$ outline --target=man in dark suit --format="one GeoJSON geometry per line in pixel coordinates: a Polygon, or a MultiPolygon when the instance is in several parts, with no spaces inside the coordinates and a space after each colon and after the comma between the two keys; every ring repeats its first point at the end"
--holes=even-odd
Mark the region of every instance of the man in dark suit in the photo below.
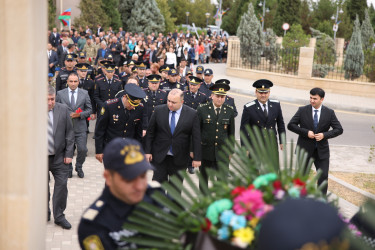
{"type": "MultiPolygon", "coordinates": [[[[88,150],[87,147],[87,127],[86,120],[90,115],[92,110],[91,101],[87,91],[83,89],[78,88],[79,82],[79,76],[75,72],[70,74],[67,81],[68,87],[64,89],[57,92],[56,101],[60,103],[64,104],[68,107],[70,115],[72,121],[75,134],[75,144],[77,148],[76,168],[75,169],[79,177],[82,178],[84,177],[84,173],[82,169],[83,164],[85,161],[88,150]]],[[[71,167],[69,177],[72,177],[72,165],[71,167]]]]}
{"type": "Polygon", "coordinates": [[[56,28],[53,28],[53,30],[49,38],[49,41],[54,48],[57,48],[60,44],[60,34],[58,33],[56,28]]]}
{"type": "Polygon", "coordinates": [[[246,130],[246,125],[249,125],[251,129],[254,126],[258,126],[259,129],[264,129],[273,130],[275,137],[275,141],[277,141],[276,137],[278,133],[279,135],[280,150],[283,150],[283,145],[281,141],[281,134],[285,133],[285,126],[284,122],[281,108],[280,103],[278,100],[269,99],[270,93],[270,89],[274,84],[270,81],[265,79],[261,79],[254,82],[253,87],[256,88],[255,92],[257,99],[250,102],[244,105],[243,112],[241,120],[240,130],[245,134],[250,142],[250,138],[246,130]]]}
{"type": "Polygon", "coordinates": [[[104,30],[101,26],[101,24],[97,24],[97,30],[96,35],[99,36],[100,32],[103,32],[104,30]]]}
{"type": "Polygon", "coordinates": [[[51,43],[48,43],[47,48],[48,64],[49,68],[48,66],[49,73],[55,74],[55,66],[58,65],[59,60],[58,59],[57,53],[52,49],[52,47],[51,43]]]}
{"type": "MultiPolygon", "coordinates": [[[[334,110],[322,105],[325,95],[324,89],[319,88],[313,88],[310,92],[310,104],[299,108],[296,114],[292,118],[288,124],[288,129],[293,132],[299,135],[297,145],[304,149],[308,154],[308,158],[313,157],[316,170],[322,169],[322,174],[318,180],[318,185],[320,185],[323,181],[328,180],[329,162],[330,153],[328,139],[336,137],[343,133],[343,129],[335,114],[334,110]]],[[[321,191],[325,194],[327,193],[328,185],[321,191]]]]}
{"type": "Polygon", "coordinates": [[[201,136],[198,116],[196,111],[183,104],[184,100],[183,90],[178,89],[172,89],[168,95],[167,104],[157,106],[151,118],[147,129],[145,150],[147,159],[155,165],[156,169],[154,173],[153,179],[159,182],[167,181],[169,176],[176,174],[179,170],[186,169],[189,157],[189,152],[193,160],[192,165],[196,168],[201,165],[201,136]]]}
{"type": "MultiPolygon", "coordinates": [[[[51,86],[49,86],[48,91],[48,150],[48,167],[53,176],[55,181],[54,186],[54,191],[52,200],[54,220],[56,224],[65,229],[71,229],[71,224],[65,219],[64,211],[66,208],[68,189],[67,188],[67,184],[69,169],[68,164],[72,163],[74,142],[74,132],[71,119],[68,108],[64,105],[59,103],[55,103],[55,89],[51,86]]],[[[49,206],[50,194],[49,184],[48,187],[48,222],[50,219],[51,211],[49,206]]]]}
{"type": "Polygon", "coordinates": [[[95,64],[96,66],[100,58],[103,59],[107,58],[110,53],[111,55],[111,51],[107,48],[107,45],[105,41],[102,41],[100,44],[101,48],[99,49],[98,50],[97,55],[95,60],[95,64]]]}
{"type": "Polygon", "coordinates": [[[156,47],[154,43],[153,42],[150,46],[150,54],[149,65],[153,64],[151,63],[156,63],[157,61],[157,55],[156,57],[157,52],[156,47]]]}
{"type": "Polygon", "coordinates": [[[64,63],[60,61],[65,58],[64,52],[65,53],[66,53],[68,49],[67,48],[68,44],[69,46],[69,41],[67,40],[63,40],[61,44],[57,48],[57,52],[59,63],[60,68],[63,67],[64,67],[64,63]]]}

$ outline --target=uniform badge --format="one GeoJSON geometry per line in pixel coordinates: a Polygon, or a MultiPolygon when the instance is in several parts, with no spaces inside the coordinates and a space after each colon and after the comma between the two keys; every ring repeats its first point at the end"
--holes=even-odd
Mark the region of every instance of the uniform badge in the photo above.
{"type": "Polygon", "coordinates": [[[90,235],[83,240],[83,244],[85,249],[94,250],[104,250],[103,244],[102,243],[98,235],[90,235]]]}
{"type": "Polygon", "coordinates": [[[210,115],[208,115],[208,118],[210,118],[210,115]]]}
{"type": "Polygon", "coordinates": [[[103,107],[102,106],[101,113],[99,114],[104,115],[105,111],[105,108],[103,107]]]}
{"type": "Polygon", "coordinates": [[[115,115],[114,113],[113,118],[113,120],[115,121],[119,121],[118,120],[119,115],[115,115]]]}
{"type": "Polygon", "coordinates": [[[176,87],[179,88],[180,88],[180,84],[177,84],[176,87]]]}
{"type": "Polygon", "coordinates": [[[228,127],[228,125],[226,123],[224,126],[225,131],[228,127]]]}

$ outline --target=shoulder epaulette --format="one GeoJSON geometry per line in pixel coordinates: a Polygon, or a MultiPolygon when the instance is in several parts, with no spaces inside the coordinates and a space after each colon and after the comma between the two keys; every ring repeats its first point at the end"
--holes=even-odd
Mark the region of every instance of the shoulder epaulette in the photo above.
{"type": "Polygon", "coordinates": [[[280,103],[280,101],[275,99],[269,99],[270,102],[280,103]]]}
{"type": "Polygon", "coordinates": [[[199,106],[201,107],[206,106],[211,103],[201,103],[199,106]]]}
{"type": "Polygon", "coordinates": [[[66,70],[66,67],[62,67],[61,70],[66,70]]]}
{"type": "Polygon", "coordinates": [[[249,107],[255,104],[255,101],[252,101],[248,103],[244,106],[249,107]]]}
{"type": "Polygon", "coordinates": [[[202,92],[197,93],[202,95],[205,96],[206,96],[206,94],[202,92]]]}
{"type": "Polygon", "coordinates": [[[233,109],[234,109],[233,106],[229,105],[225,103],[223,105],[226,107],[233,109]]]}
{"type": "Polygon", "coordinates": [[[119,98],[113,98],[115,99],[110,99],[106,101],[107,104],[111,104],[116,103],[119,101],[119,98]]]}
{"type": "Polygon", "coordinates": [[[103,75],[102,77],[96,77],[95,80],[100,80],[104,79],[103,75]]]}
{"type": "Polygon", "coordinates": [[[104,201],[100,200],[97,200],[92,206],[85,211],[82,217],[82,218],[86,220],[93,221],[99,213],[102,208],[103,208],[105,204],[104,201]]]}
{"type": "Polygon", "coordinates": [[[160,89],[157,91],[164,93],[168,93],[164,90],[160,89]]]}

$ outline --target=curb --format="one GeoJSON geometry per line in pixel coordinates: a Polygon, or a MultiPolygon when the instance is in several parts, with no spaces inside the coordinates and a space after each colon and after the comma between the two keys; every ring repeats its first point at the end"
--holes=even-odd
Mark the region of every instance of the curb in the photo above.
{"type": "Polygon", "coordinates": [[[361,189],[346,182],[332,175],[329,175],[329,179],[330,179],[347,188],[354,192],[360,193],[362,195],[370,199],[375,200],[375,195],[361,189]]]}

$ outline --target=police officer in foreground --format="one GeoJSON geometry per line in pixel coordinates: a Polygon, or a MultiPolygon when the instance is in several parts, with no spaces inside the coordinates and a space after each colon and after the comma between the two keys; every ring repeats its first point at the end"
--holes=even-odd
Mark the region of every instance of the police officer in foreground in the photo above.
{"type": "Polygon", "coordinates": [[[102,163],[103,151],[106,145],[113,139],[117,137],[137,139],[135,140],[141,141],[143,130],[143,106],[140,101],[147,96],[140,87],[134,84],[127,84],[124,91],[122,91],[117,94],[117,98],[106,101],[104,106],[101,108],[100,115],[97,122],[95,132],[95,137],[96,159],[102,163]]]}
{"type": "Polygon", "coordinates": [[[67,88],[67,81],[68,77],[72,72],[76,72],[75,67],[76,62],[75,59],[78,56],[75,54],[67,54],[65,58],[65,67],[62,67],[60,71],[60,72],[56,78],[56,92],[63,89],[67,88]]]}
{"type": "Polygon", "coordinates": [[[147,183],[147,179],[146,175],[147,171],[153,169],[152,165],[146,161],[141,145],[137,141],[130,139],[116,138],[108,144],[104,151],[103,161],[105,170],[104,168],[105,187],[101,195],[83,214],[78,229],[78,236],[80,247],[85,250],[94,249],[99,249],[138,248],[141,246],[126,242],[126,237],[139,236],[137,232],[123,229],[123,224],[128,222],[128,218],[132,213],[136,204],[142,201],[152,203],[150,196],[154,191],[147,183]]]}
{"type": "Polygon", "coordinates": [[[184,91],[185,86],[178,82],[177,79],[178,74],[176,69],[170,69],[168,73],[168,77],[169,79],[165,82],[164,82],[160,85],[160,89],[161,89],[168,92],[173,89],[176,88],[181,90],[184,91]]]}
{"type": "Polygon", "coordinates": [[[214,176],[208,176],[206,169],[210,168],[217,169],[219,161],[225,163],[229,170],[229,163],[231,155],[225,158],[220,157],[219,153],[222,147],[226,145],[226,141],[229,137],[234,136],[235,131],[234,112],[232,107],[224,103],[227,92],[230,88],[228,84],[224,82],[228,79],[222,79],[215,82],[215,84],[210,87],[212,101],[208,103],[200,105],[197,110],[199,119],[201,132],[202,158],[202,165],[200,170],[205,181],[205,183],[200,183],[200,186],[205,185],[207,186],[209,177],[214,178],[214,176]]]}
{"type": "Polygon", "coordinates": [[[262,129],[273,130],[275,137],[279,134],[280,149],[283,150],[283,145],[281,141],[281,134],[285,132],[285,125],[279,100],[269,99],[270,95],[270,89],[274,84],[270,81],[265,79],[261,79],[254,82],[253,87],[256,88],[255,92],[257,99],[250,102],[244,105],[240,129],[247,137],[250,141],[250,137],[246,131],[246,125],[249,125],[251,129],[255,125],[262,129]]]}
{"type": "Polygon", "coordinates": [[[144,110],[147,114],[147,119],[149,120],[156,106],[167,103],[167,92],[163,90],[160,90],[159,88],[161,77],[160,75],[151,75],[147,77],[148,81],[148,88],[145,88],[144,90],[146,94],[146,98],[143,100],[144,106],[144,110]]]}

